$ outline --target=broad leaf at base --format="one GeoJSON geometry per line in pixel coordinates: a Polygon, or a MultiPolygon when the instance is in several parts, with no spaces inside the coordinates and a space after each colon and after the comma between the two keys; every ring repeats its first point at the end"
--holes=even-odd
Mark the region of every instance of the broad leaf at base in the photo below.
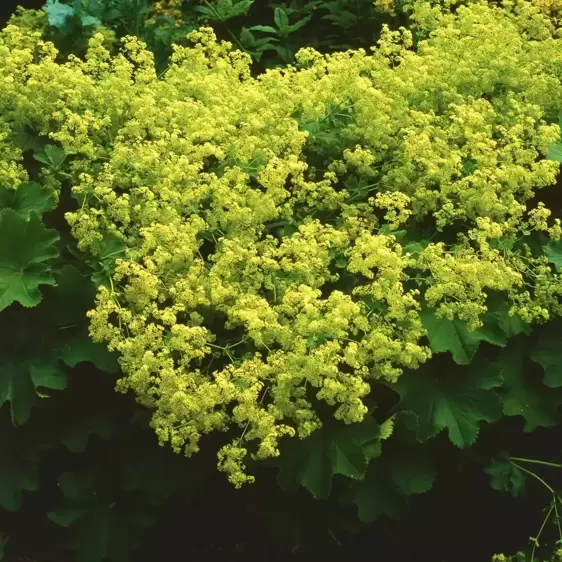
{"type": "Polygon", "coordinates": [[[23,360],[19,361],[15,360],[11,361],[7,360],[0,362],[0,408],[5,402],[10,402],[12,423],[18,425],[25,423],[29,418],[33,407],[39,401],[42,396],[39,389],[43,388],[53,390],[64,390],[67,381],[65,372],[58,366],[57,359],[47,360],[43,361],[23,360]]]}
{"type": "Polygon", "coordinates": [[[490,486],[497,491],[508,492],[513,498],[522,496],[525,490],[525,473],[515,466],[506,458],[499,457],[495,459],[492,459],[490,464],[484,471],[491,476],[490,486]]]}
{"type": "Polygon", "coordinates": [[[12,209],[4,209],[0,214],[0,312],[16,301],[25,307],[34,307],[41,301],[41,294],[38,288],[42,285],[55,285],[55,280],[52,271],[47,262],[51,260],[58,255],[57,241],[59,237],[56,231],[48,230],[34,212],[27,221],[12,209]]]}
{"type": "Polygon", "coordinates": [[[352,501],[357,505],[359,519],[364,522],[371,522],[384,515],[393,519],[401,519],[406,515],[409,508],[409,496],[426,493],[432,488],[435,478],[435,468],[427,444],[418,443],[415,437],[415,416],[408,412],[402,412],[398,415],[396,431],[391,437],[383,442],[381,455],[370,463],[365,479],[352,485],[352,501]]]}
{"type": "Polygon", "coordinates": [[[15,512],[20,508],[23,491],[37,491],[39,470],[38,457],[34,453],[21,449],[21,444],[15,430],[2,427],[0,434],[0,507],[8,511],[15,512]]]}
{"type": "Polygon", "coordinates": [[[275,461],[280,468],[278,482],[282,488],[289,488],[299,486],[306,488],[315,498],[326,498],[330,495],[333,475],[339,474],[354,479],[361,479],[365,474],[369,460],[369,455],[364,446],[379,437],[379,426],[372,418],[367,417],[363,422],[341,426],[334,428],[322,428],[316,431],[308,438],[301,440],[297,438],[290,439],[282,450],[281,457],[275,461]]]}
{"type": "Polygon", "coordinates": [[[510,341],[510,346],[501,352],[496,363],[504,380],[504,384],[499,391],[502,399],[504,415],[509,416],[521,415],[525,420],[524,431],[530,432],[539,427],[552,427],[559,423],[558,409],[562,404],[562,397],[559,390],[545,387],[540,379],[540,375],[532,369],[533,364],[528,359],[529,354],[527,342],[524,338],[518,338],[510,341]]]}
{"type": "Polygon", "coordinates": [[[494,422],[501,416],[501,401],[492,389],[501,385],[502,379],[494,368],[487,369],[478,364],[464,369],[454,369],[450,372],[439,374],[432,372],[433,367],[431,362],[417,370],[404,373],[392,387],[401,396],[400,409],[414,412],[418,416],[420,440],[428,440],[446,428],[452,443],[461,448],[468,447],[476,441],[479,431],[481,421],[494,422]]]}
{"type": "Polygon", "coordinates": [[[557,388],[562,387],[562,352],[560,323],[551,323],[547,326],[539,328],[537,336],[537,342],[531,353],[531,359],[541,365],[544,370],[544,376],[543,381],[546,386],[553,388],[557,388]]]}
{"type": "Polygon", "coordinates": [[[505,345],[506,341],[505,335],[499,327],[492,325],[485,325],[477,330],[469,331],[466,322],[457,319],[453,320],[448,320],[437,317],[434,310],[425,309],[420,314],[424,328],[426,329],[431,348],[435,352],[450,352],[455,362],[461,365],[468,365],[472,360],[482,341],[501,346],[505,345]]]}
{"type": "Polygon", "coordinates": [[[74,473],[64,473],[59,480],[59,485],[65,499],[57,510],[50,512],[47,517],[55,523],[68,528],[70,537],[66,546],[75,552],[75,562],[102,562],[107,559],[123,562],[127,562],[133,559],[133,553],[142,543],[144,530],[155,523],[155,514],[145,503],[139,502],[134,495],[122,494],[118,497],[114,497],[111,471],[95,468],[87,471],[74,473]]]}

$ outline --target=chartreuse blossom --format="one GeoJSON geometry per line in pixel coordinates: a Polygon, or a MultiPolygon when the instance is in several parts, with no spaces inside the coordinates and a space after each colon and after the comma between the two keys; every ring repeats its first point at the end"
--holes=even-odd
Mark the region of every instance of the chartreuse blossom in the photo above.
{"type": "Polygon", "coordinates": [[[298,53],[297,65],[251,77],[249,56],[217,42],[210,28],[191,33],[192,48],[176,46],[167,72],[157,77],[152,54],[134,37],[125,37],[120,53],[110,53],[101,34],[93,36],[85,61],[74,57],[60,65],[55,48],[32,29],[9,24],[0,35],[0,184],[14,186],[26,179],[16,133],[26,128],[59,144],[68,156],[64,174],[44,172],[53,189],[69,181],[79,206],[66,216],[81,249],[96,254],[109,236],[123,240],[128,250],[117,262],[111,283],[99,289],[96,307],[90,314],[92,338],[119,352],[123,376],[117,387],[153,410],[152,424],[160,441],[187,455],[197,452],[203,434],[231,430],[232,440],[218,452],[219,466],[236,486],[252,480],[245,468],[250,455],[257,460],[278,456],[281,437],[305,438],[322,425],[318,404],[324,401],[337,419],[349,424],[364,419],[372,381],[395,381],[405,368],[414,369],[431,357],[420,312],[428,306],[444,319],[464,319],[472,329],[481,326],[491,292],[502,295],[513,313],[532,323],[561,313],[562,280],[549,264],[526,246],[525,237],[535,231],[559,240],[561,223],[537,200],[541,189],[554,185],[560,165],[544,157],[561,132],[551,119],[562,106],[562,42],[552,21],[530,2],[510,0],[503,9],[478,1],[449,14],[434,2],[416,2],[412,14],[414,24],[433,33],[414,47],[411,31],[385,29],[376,49],[323,55],[309,48],[298,53]],[[434,233],[429,240],[416,234],[424,229],[434,233]]]}

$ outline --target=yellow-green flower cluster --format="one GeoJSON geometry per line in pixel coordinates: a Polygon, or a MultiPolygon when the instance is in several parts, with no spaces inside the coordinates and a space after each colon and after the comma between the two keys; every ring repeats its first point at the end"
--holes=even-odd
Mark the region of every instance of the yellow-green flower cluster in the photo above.
{"type": "MultiPolygon", "coordinates": [[[[156,76],[152,54],[134,37],[125,37],[120,54],[110,54],[100,33],[92,38],[86,61],[72,56],[65,64],[55,63],[56,51],[35,32],[11,25],[0,34],[1,183],[12,185],[26,178],[14,139],[22,127],[48,137],[69,155],[64,181],[70,181],[79,208],[66,216],[81,249],[95,253],[99,241],[112,235],[125,241],[128,253],[117,262],[111,288],[101,287],[91,318],[91,336],[119,352],[124,375],[118,389],[132,392],[154,412],[152,424],[161,442],[189,455],[197,451],[203,434],[234,429],[234,437],[219,453],[219,466],[236,486],[251,480],[244,467],[249,454],[256,459],[275,457],[282,436],[306,437],[322,425],[317,405],[323,401],[343,423],[360,422],[368,410],[364,400],[375,380],[395,381],[404,368],[414,369],[431,357],[419,311],[433,306],[443,318],[462,318],[473,328],[480,327],[490,291],[502,293],[515,313],[532,322],[560,313],[561,280],[551,267],[518,242],[533,229],[560,238],[560,225],[543,205],[530,203],[540,190],[555,183],[559,165],[543,158],[561,131],[545,121],[562,107],[562,44],[551,21],[530,3],[518,1],[503,9],[479,1],[453,15],[435,11],[435,32],[415,47],[409,30],[385,30],[376,49],[323,56],[311,49],[300,51],[297,66],[274,70],[252,79],[249,57],[216,40],[210,28],[191,34],[193,48],[177,47],[165,74],[156,76]],[[412,246],[420,227],[433,229],[436,239],[412,246]]],[[[422,25],[433,4],[419,1],[413,16],[422,25]]]]}

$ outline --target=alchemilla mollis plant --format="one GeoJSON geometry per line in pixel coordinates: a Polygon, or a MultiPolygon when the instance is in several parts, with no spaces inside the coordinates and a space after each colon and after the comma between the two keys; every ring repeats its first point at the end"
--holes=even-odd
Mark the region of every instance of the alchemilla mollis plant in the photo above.
{"type": "MultiPolygon", "coordinates": [[[[560,424],[562,356],[556,341],[562,309],[562,214],[556,194],[561,160],[562,42],[556,6],[524,0],[457,2],[376,3],[389,17],[374,47],[323,54],[311,47],[299,50],[293,62],[256,74],[252,56],[205,26],[189,33],[189,45],[176,45],[163,70],[143,41],[129,33],[120,39],[87,18],[92,31],[85,57],[60,52],[45,36],[46,14],[21,11],[0,34],[0,230],[24,243],[25,251],[0,250],[0,309],[4,315],[38,314],[37,327],[52,322],[53,339],[37,352],[41,360],[26,365],[26,392],[10,378],[0,389],[0,403],[8,402],[14,426],[27,423],[45,388],[64,393],[68,369],[89,361],[101,371],[115,371],[111,358],[119,357],[118,391],[132,394],[146,413],[159,443],[188,457],[197,456],[206,440],[212,442],[217,465],[236,488],[254,481],[260,466],[277,464],[281,488],[304,487],[316,498],[337,497],[356,504],[361,521],[402,516],[410,496],[429,491],[436,476],[433,449],[441,432],[458,449],[473,447],[483,426],[517,415],[527,432],[560,424]],[[74,286],[85,287],[78,314],[59,324],[49,298],[74,286]]],[[[67,527],[65,515],[87,500],[75,493],[75,476],[61,477],[65,505],[49,517],[67,527]]],[[[494,489],[511,491],[514,479],[510,465],[491,463],[494,489]]],[[[50,1],[46,16],[68,26],[81,15],[50,1]]],[[[30,477],[18,489],[34,490],[38,482],[30,477]]],[[[137,532],[150,525],[148,515],[137,532]]]]}
{"type": "MultiPolygon", "coordinates": [[[[16,123],[48,136],[69,156],[67,167],[80,208],[66,216],[81,250],[95,253],[100,242],[111,238],[126,245],[126,255],[118,260],[111,282],[100,287],[95,310],[90,313],[92,337],[119,352],[123,374],[118,388],[134,390],[140,402],[154,409],[152,424],[161,441],[189,454],[197,451],[201,435],[238,425],[241,434],[219,451],[219,466],[237,486],[250,478],[242,469],[250,446],[255,459],[276,457],[281,436],[306,438],[323,424],[314,405],[318,400],[332,407],[334,417],[348,424],[361,422],[368,410],[364,400],[374,379],[395,383],[404,368],[415,369],[431,357],[431,343],[449,323],[458,323],[473,339],[502,344],[507,334],[492,333],[483,320],[491,293],[500,295],[507,317],[531,324],[559,315],[562,283],[545,250],[534,252],[528,241],[542,235],[552,247],[560,237],[560,221],[542,203],[528,204],[541,189],[555,183],[559,163],[543,158],[561,131],[547,121],[562,105],[560,42],[551,23],[528,3],[500,9],[479,2],[452,15],[432,12],[440,27],[414,51],[408,30],[387,31],[371,55],[358,50],[324,57],[309,49],[299,52],[298,67],[272,71],[251,79],[248,56],[216,42],[207,28],[193,34],[194,48],[176,48],[166,75],[158,79],[151,54],[133,37],[125,38],[121,55],[111,56],[100,34],[91,40],[87,59],[56,64],[56,50],[33,34],[10,25],[3,31],[4,125],[7,135],[16,123]],[[431,240],[418,233],[433,230],[431,240]]],[[[15,184],[26,179],[16,151],[8,144],[2,167],[5,180],[15,184]]],[[[429,4],[418,6],[421,21],[429,4]]]]}

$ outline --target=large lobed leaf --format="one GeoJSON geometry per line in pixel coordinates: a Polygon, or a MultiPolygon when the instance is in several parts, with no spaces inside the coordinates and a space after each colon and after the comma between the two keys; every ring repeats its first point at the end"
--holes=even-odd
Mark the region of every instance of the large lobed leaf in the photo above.
{"type": "Polygon", "coordinates": [[[23,491],[34,491],[38,489],[39,467],[37,452],[30,447],[30,440],[19,430],[3,427],[0,433],[0,507],[8,511],[14,512],[20,509],[23,491]]]}
{"type": "Polygon", "coordinates": [[[155,514],[146,504],[138,502],[133,495],[116,498],[113,493],[111,471],[95,468],[79,472],[66,472],[59,478],[59,486],[65,498],[58,508],[47,515],[54,523],[71,529],[67,547],[75,552],[77,562],[101,562],[108,559],[124,562],[132,559],[132,554],[141,544],[144,530],[155,523],[155,514]]]}
{"type": "Polygon", "coordinates": [[[0,312],[16,301],[25,307],[36,306],[41,300],[41,294],[38,288],[42,285],[55,285],[55,279],[49,262],[55,258],[58,254],[57,242],[59,237],[56,231],[47,229],[36,214],[32,213],[27,220],[12,209],[5,209],[0,212],[0,263],[0,312]]]}
{"type": "Polygon", "coordinates": [[[66,387],[66,373],[60,367],[55,358],[48,361],[20,359],[22,360],[0,360],[0,407],[7,402],[10,402],[12,422],[15,425],[23,424],[29,419],[33,406],[37,404],[41,398],[41,389],[61,390],[66,387]]]}
{"type": "Polygon", "coordinates": [[[437,317],[435,311],[430,309],[426,309],[421,312],[421,318],[429,340],[431,348],[434,352],[450,352],[455,362],[461,365],[467,365],[471,362],[481,343],[486,342],[500,346],[505,345],[506,341],[505,333],[495,324],[486,324],[479,329],[470,331],[465,322],[457,319],[449,320],[437,317]]]}
{"type": "Polygon", "coordinates": [[[393,417],[393,431],[381,445],[378,455],[370,463],[368,471],[364,479],[352,485],[351,500],[357,505],[359,520],[370,523],[383,515],[395,519],[402,519],[408,512],[411,496],[428,492],[432,488],[436,475],[430,449],[427,445],[418,441],[416,434],[419,427],[416,415],[412,412],[401,412],[393,417]]]}
{"type": "MultiPolygon", "coordinates": [[[[553,427],[559,423],[559,416],[558,411],[562,403],[562,396],[560,392],[544,385],[529,360],[529,353],[528,342],[523,338],[518,338],[510,341],[510,346],[501,352],[496,363],[505,382],[499,392],[502,399],[504,416],[522,416],[525,421],[524,430],[529,433],[539,427],[553,427]]],[[[536,349],[534,355],[535,360],[539,357],[536,349]]]]}
{"type": "Polygon", "coordinates": [[[500,418],[502,412],[501,401],[493,389],[502,385],[502,379],[497,369],[492,366],[485,367],[479,363],[465,369],[454,369],[450,372],[442,373],[434,372],[433,364],[431,363],[418,370],[403,374],[393,387],[401,396],[400,409],[413,412],[418,416],[420,440],[428,440],[446,429],[451,442],[458,447],[463,448],[470,446],[476,441],[481,421],[494,422],[500,418]]]}
{"type": "Polygon", "coordinates": [[[354,479],[363,478],[366,472],[369,460],[369,456],[365,449],[365,445],[377,439],[380,434],[380,427],[372,418],[367,417],[363,422],[359,423],[329,428],[321,428],[304,440],[292,439],[277,461],[280,471],[278,480],[281,487],[286,488],[301,486],[305,488],[316,498],[326,498],[330,495],[333,477],[338,474],[354,479]]]}

